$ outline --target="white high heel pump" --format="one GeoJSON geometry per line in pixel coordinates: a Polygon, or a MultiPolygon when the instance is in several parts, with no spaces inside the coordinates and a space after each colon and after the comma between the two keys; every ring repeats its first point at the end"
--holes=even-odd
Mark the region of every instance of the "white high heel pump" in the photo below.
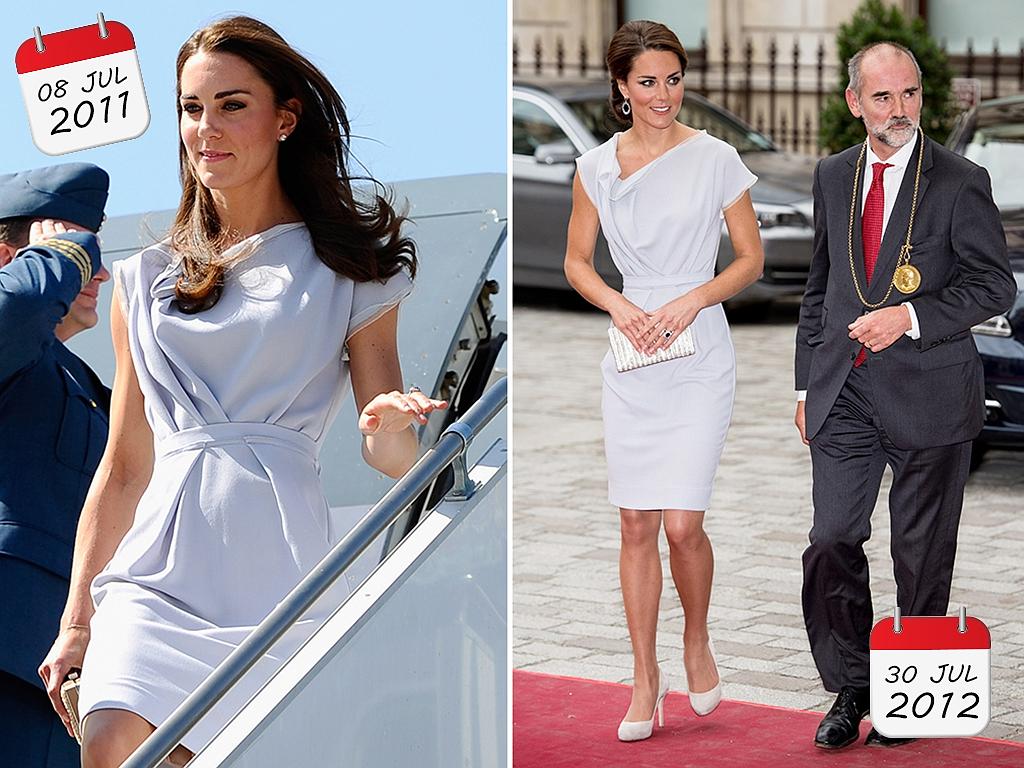
{"type": "Polygon", "coordinates": [[[719,681],[713,688],[705,692],[695,692],[688,689],[687,693],[691,707],[698,716],[706,716],[715,710],[721,701],[722,695],[721,677],[718,668],[715,654],[713,641],[709,640],[709,648],[719,681]]]}
{"type": "Polygon", "coordinates": [[[659,668],[659,692],[654,711],[650,719],[645,721],[621,721],[618,728],[618,740],[626,742],[642,740],[649,738],[653,732],[655,716],[657,716],[659,727],[664,727],[664,700],[669,690],[669,679],[659,668]]]}

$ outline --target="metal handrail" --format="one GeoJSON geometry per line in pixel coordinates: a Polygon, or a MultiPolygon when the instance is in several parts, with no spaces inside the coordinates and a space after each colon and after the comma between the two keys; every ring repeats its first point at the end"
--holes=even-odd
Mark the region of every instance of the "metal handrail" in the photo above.
{"type": "Polygon", "coordinates": [[[121,768],[157,768],[187,733],[316,601],[381,533],[414,501],[447,466],[464,454],[471,439],[503,409],[507,402],[507,378],[502,378],[480,397],[462,417],[442,433],[436,444],[423,455],[260,624],[138,748],[123,764],[121,768]]]}

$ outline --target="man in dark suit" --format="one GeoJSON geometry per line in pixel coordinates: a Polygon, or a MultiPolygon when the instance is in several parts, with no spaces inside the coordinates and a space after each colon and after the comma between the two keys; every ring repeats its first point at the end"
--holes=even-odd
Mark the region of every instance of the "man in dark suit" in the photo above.
{"type": "Polygon", "coordinates": [[[37,670],[57,633],[68,590],[73,546],[79,513],[107,438],[110,393],[92,370],[63,344],[72,336],[97,324],[96,303],[100,284],[109,279],[94,233],[101,224],[108,187],[108,174],[94,165],[77,163],[0,176],[0,430],[0,603],[4,608],[0,626],[0,762],[21,768],[69,768],[80,765],[79,749],[53,710],[37,670]]]}
{"type": "MultiPolygon", "coordinates": [[[[970,331],[972,326],[1008,309],[1017,291],[1008,263],[1005,239],[987,171],[926,138],[919,129],[922,96],[920,70],[911,52],[894,43],[875,43],[858,52],[849,63],[848,107],[867,129],[868,141],[820,161],[813,184],[815,236],[811,266],[798,324],[795,365],[798,402],[795,422],[811,454],[813,473],[813,523],[804,557],[803,609],[811,650],[826,689],[839,695],[817,730],[815,746],[838,749],[854,742],[869,704],[869,635],[874,621],[867,562],[863,550],[885,465],[893,469],[889,503],[897,603],[904,615],[946,615],[972,440],[984,423],[983,371],[970,331]]],[[[867,743],[891,746],[907,740],[887,739],[872,729],[867,743]]]]}

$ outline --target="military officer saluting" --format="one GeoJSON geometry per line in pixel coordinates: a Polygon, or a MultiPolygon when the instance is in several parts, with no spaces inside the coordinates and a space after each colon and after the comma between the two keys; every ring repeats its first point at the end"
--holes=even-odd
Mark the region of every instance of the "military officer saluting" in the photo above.
{"type": "Polygon", "coordinates": [[[4,763],[25,768],[71,768],[80,764],[78,747],[55,716],[37,669],[57,631],[67,594],[78,517],[92,477],[106,443],[110,392],[93,371],[63,344],[73,335],[96,325],[98,288],[111,277],[101,263],[96,231],[101,224],[108,191],[108,174],[94,165],[76,163],[0,176],[0,479],[0,683],[0,737],[4,763]]]}

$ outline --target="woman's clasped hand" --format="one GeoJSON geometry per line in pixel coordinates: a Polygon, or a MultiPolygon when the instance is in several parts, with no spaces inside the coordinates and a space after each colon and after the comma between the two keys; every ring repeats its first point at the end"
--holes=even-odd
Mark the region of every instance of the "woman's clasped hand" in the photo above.
{"type": "Polygon", "coordinates": [[[610,310],[612,322],[629,340],[640,353],[650,355],[670,347],[675,341],[692,323],[703,306],[695,291],[691,291],[651,312],[645,312],[623,296],[622,301],[610,310]]]}

